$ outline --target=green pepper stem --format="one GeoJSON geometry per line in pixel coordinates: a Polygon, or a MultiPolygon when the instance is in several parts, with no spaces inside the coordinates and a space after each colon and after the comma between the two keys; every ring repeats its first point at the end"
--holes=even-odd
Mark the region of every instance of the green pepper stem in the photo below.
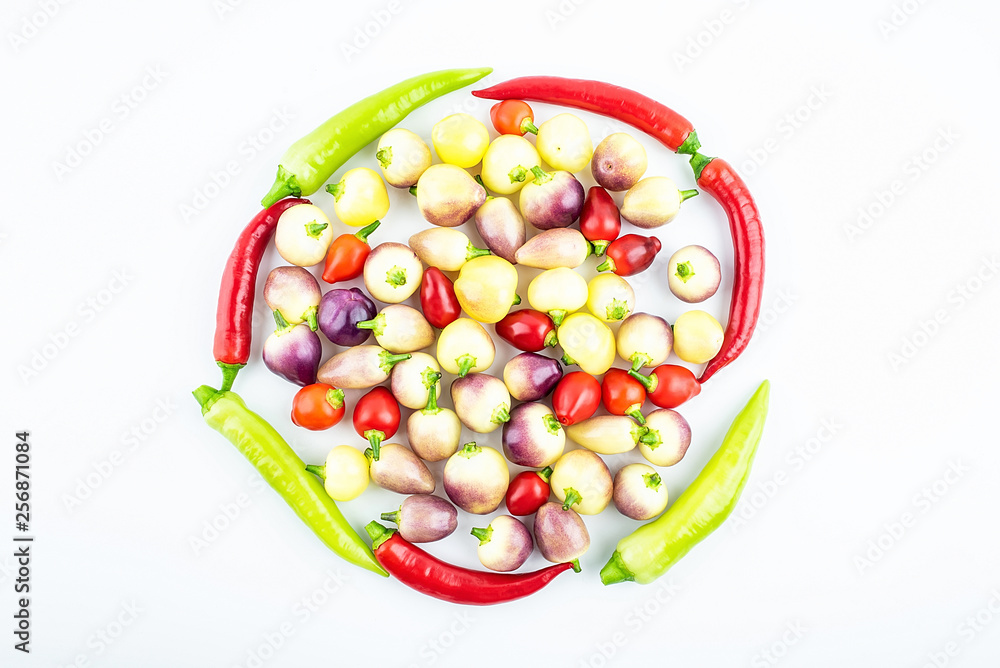
{"type": "Polygon", "coordinates": [[[320,478],[325,480],[325,465],[307,465],[305,468],[307,472],[312,473],[320,478]]]}
{"type": "Polygon", "coordinates": [[[646,421],[644,417],[641,412],[641,404],[634,404],[628,408],[624,414],[634,419],[640,425],[645,425],[646,421]]]}
{"type": "Polygon", "coordinates": [[[380,519],[384,521],[392,522],[398,525],[399,521],[400,511],[396,509],[396,511],[385,512],[380,514],[380,519]]]}
{"type": "Polygon", "coordinates": [[[604,262],[603,262],[596,267],[597,272],[610,271],[614,272],[617,268],[615,261],[611,257],[607,257],[604,262]]]}
{"type": "Polygon", "coordinates": [[[268,208],[283,198],[290,196],[298,197],[301,193],[301,189],[297,181],[296,176],[287,171],[283,166],[279,165],[275,181],[269,191],[261,201],[261,204],[266,208],[268,208]]]}
{"type": "Polygon", "coordinates": [[[600,573],[601,580],[604,585],[609,585],[627,581],[634,581],[634,575],[626,566],[619,551],[616,550],[605,566],[602,569],[600,573]]]}
{"type": "Polygon", "coordinates": [[[578,364],[569,354],[564,352],[561,358],[562,363],[567,366],[578,364]]]}
{"type": "Polygon", "coordinates": [[[339,409],[344,406],[344,391],[338,388],[332,388],[326,392],[325,400],[335,409],[339,409]]]}
{"type": "Polygon", "coordinates": [[[309,326],[311,330],[315,332],[318,328],[317,316],[318,310],[318,306],[310,306],[303,314],[302,318],[309,326]]]}
{"type": "Polygon", "coordinates": [[[512,306],[520,305],[522,303],[522,299],[516,292],[512,301],[512,306]]]}
{"type": "Polygon", "coordinates": [[[676,151],[679,154],[695,154],[701,147],[696,131],[691,130],[676,151]]]}
{"type": "Polygon", "coordinates": [[[372,549],[375,550],[395,533],[395,530],[389,529],[380,524],[376,521],[372,521],[364,527],[372,541],[372,549]]]}
{"type": "Polygon", "coordinates": [[[633,368],[628,371],[629,375],[636,379],[643,385],[647,392],[647,394],[654,392],[658,384],[658,378],[654,373],[649,376],[643,375],[633,368]]]}
{"type": "Polygon", "coordinates": [[[502,403],[494,409],[491,415],[491,422],[495,424],[502,424],[507,422],[510,420],[509,405],[502,403]]]}
{"type": "Polygon", "coordinates": [[[223,392],[231,390],[234,381],[240,369],[242,369],[246,364],[237,364],[221,362],[217,362],[217,365],[221,368],[223,376],[223,382],[219,391],[223,392]]]}
{"type": "Polygon", "coordinates": [[[289,324],[280,311],[276,309],[273,312],[273,316],[276,324],[277,330],[284,330],[290,328],[289,324]]]}
{"type": "Polygon", "coordinates": [[[417,186],[415,185],[410,187],[409,187],[408,191],[411,195],[416,196],[417,194],[417,186]]]}
{"type": "Polygon", "coordinates": [[[565,496],[563,506],[562,505],[563,510],[569,510],[572,505],[581,503],[583,499],[582,495],[578,491],[571,487],[569,487],[564,489],[565,496]]]}
{"type": "Polygon", "coordinates": [[[652,448],[655,448],[662,444],[662,439],[660,434],[657,430],[649,429],[639,437],[638,441],[652,448]]]}
{"type": "Polygon", "coordinates": [[[396,363],[412,358],[412,354],[408,353],[392,354],[384,350],[379,355],[379,366],[382,371],[388,374],[396,363]]]}
{"type": "Polygon", "coordinates": [[[364,431],[363,435],[369,442],[371,446],[371,457],[372,461],[378,461],[380,456],[380,443],[385,439],[385,434],[383,431],[375,429],[372,429],[364,431]]]}
{"type": "Polygon", "coordinates": [[[380,220],[375,220],[374,222],[363,228],[354,234],[357,239],[367,244],[368,237],[380,226],[380,220]]]}
{"type": "Polygon", "coordinates": [[[473,528],[471,531],[471,535],[475,536],[479,541],[480,546],[484,545],[490,542],[493,530],[491,524],[485,528],[473,528]]]}
{"type": "Polygon", "coordinates": [[[556,309],[548,311],[548,314],[556,327],[560,326],[567,313],[566,309],[556,309]]]}
{"type": "MultiPolygon", "coordinates": [[[[437,381],[436,379],[428,386],[428,397],[426,406],[423,408],[422,412],[429,415],[438,413],[442,410],[438,407],[437,400],[437,394],[436,385],[437,381]]],[[[441,374],[436,374],[437,378],[440,378],[441,374]]]]}
{"type": "Polygon", "coordinates": [[[579,563],[579,559],[577,558],[578,559],[574,559],[570,562],[572,565],[573,570],[576,574],[577,573],[581,572],[581,567],[579,563]]]}
{"type": "Polygon", "coordinates": [[[689,261],[677,264],[675,274],[683,283],[687,283],[695,274],[694,270],[689,261]]]}
{"type": "Polygon", "coordinates": [[[474,456],[479,454],[483,449],[474,441],[464,444],[458,452],[459,455],[469,459],[474,456]]]}
{"type": "Polygon", "coordinates": [[[489,195],[489,192],[482,179],[481,175],[478,174],[474,176],[474,180],[487,192],[487,195],[489,195]]]}
{"type": "Polygon", "coordinates": [[[520,127],[522,133],[529,132],[533,134],[538,134],[538,128],[534,124],[531,118],[526,118],[522,120],[520,127]]]}
{"type": "Polygon", "coordinates": [[[376,337],[380,336],[384,332],[385,324],[385,315],[381,313],[372,319],[358,322],[355,325],[356,328],[368,330],[373,330],[376,337]]]}
{"type": "Polygon", "coordinates": [[[489,249],[479,248],[474,246],[471,241],[467,244],[466,261],[471,260],[473,258],[491,254],[489,249]]]}
{"type": "Polygon", "coordinates": [[[516,183],[522,183],[526,180],[529,170],[525,169],[522,165],[518,165],[510,170],[508,174],[511,184],[516,183]]]}
{"type": "Polygon", "coordinates": [[[631,370],[638,372],[642,367],[650,365],[652,361],[651,357],[648,354],[640,352],[635,352],[630,358],[631,366],[631,370]]]}
{"type": "Polygon", "coordinates": [[[387,146],[377,151],[376,157],[383,169],[387,168],[391,164],[392,158],[392,146],[387,146]]]}
{"type": "Polygon", "coordinates": [[[696,189],[689,189],[680,191],[681,202],[687,201],[686,200],[698,195],[699,191],[696,189]]]}
{"type": "Polygon", "coordinates": [[[343,181],[333,184],[329,184],[325,187],[327,192],[334,196],[335,201],[339,201],[344,192],[344,186],[343,181]]]}
{"type": "Polygon", "coordinates": [[[561,425],[557,418],[551,413],[544,416],[543,419],[546,429],[549,433],[555,435],[559,433],[562,429],[561,425]]]}
{"type": "Polygon", "coordinates": [[[696,151],[692,155],[690,162],[696,181],[699,180],[704,169],[715,158],[706,156],[696,151]]]}
{"type": "Polygon", "coordinates": [[[554,347],[558,344],[558,340],[557,335],[554,328],[547,333],[543,342],[546,347],[554,347]]]}
{"type": "Polygon", "coordinates": [[[596,256],[601,256],[605,253],[610,241],[606,240],[597,240],[592,242],[591,242],[593,249],[593,254],[596,256]]]}
{"type": "Polygon", "coordinates": [[[203,410],[211,399],[222,391],[228,391],[226,390],[222,390],[218,391],[210,386],[202,385],[193,392],[194,397],[203,408],[203,410]]]}
{"type": "Polygon", "coordinates": [[[535,177],[536,181],[538,185],[545,184],[553,179],[553,175],[541,169],[540,165],[537,165],[533,167],[532,166],[531,171],[535,177]]]}
{"type": "Polygon", "coordinates": [[[318,239],[326,228],[330,226],[328,223],[317,223],[314,221],[305,225],[306,233],[309,238],[318,239]]]}
{"type": "Polygon", "coordinates": [[[660,487],[662,483],[662,479],[658,473],[655,472],[650,474],[645,474],[642,476],[645,482],[646,487],[656,490],[660,487]]]}
{"type": "Polygon", "coordinates": [[[547,484],[553,472],[552,466],[548,466],[541,470],[536,472],[538,476],[542,478],[547,484]]]}
{"type": "Polygon", "coordinates": [[[455,360],[459,370],[458,375],[459,378],[465,377],[476,364],[476,358],[468,354],[466,354],[459,357],[455,360]]]}

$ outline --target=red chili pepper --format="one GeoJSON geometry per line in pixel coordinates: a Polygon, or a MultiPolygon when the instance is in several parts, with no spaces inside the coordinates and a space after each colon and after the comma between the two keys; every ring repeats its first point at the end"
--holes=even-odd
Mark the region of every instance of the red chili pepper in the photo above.
{"type": "Polygon", "coordinates": [[[331,284],[356,278],[362,274],[365,262],[371,251],[367,238],[380,226],[380,221],[377,220],[354,234],[342,234],[333,241],[326,256],[324,270],[322,276],[323,280],[331,284]]]}
{"type": "Polygon", "coordinates": [[[338,424],[342,419],[345,413],[344,391],[330,385],[322,383],[314,383],[301,388],[294,397],[291,414],[291,420],[296,425],[313,431],[324,430],[338,424]]]}
{"type": "Polygon", "coordinates": [[[593,416],[601,402],[602,390],[600,382],[595,378],[582,371],[575,371],[564,376],[554,390],[552,398],[553,411],[560,423],[566,426],[571,425],[593,416]]]}
{"type": "Polygon", "coordinates": [[[539,311],[531,309],[521,309],[510,313],[495,324],[495,330],[498,335],[517,349],[528,352],[537,352],[547,347],[554,347],[557,343],[557,337],[554,323],[548,315],[539,311]]]}
{"type": "Polygon", "coordinates": [[[651,265],[656,255],[661,250],[661,243],[657,237],[649,237],[633,234],[628,234],[613,241],[606,249],[607,259],[596,267],[598,271],[610,270],[620,276],[631,276],[642,272],[651,265]]]}
{"type": "Polygon", "coordinates": [[[538,129],[533,123],[533,112],[529,104],[521,100],[505,100],[492,106],[489,114],[495,129],[501,134],[511,134],[523,136],[527,131],[537,135],[538,129]]]}
{"type": "Polygon", "coordinates": [[[514,516],[524,516],[533,514],[549,499],[550,493],[549,480],[553,470],[550,466],[540,471],[523,471],[513,478],[509,484],[505,499],[508,511],[514,516]]]}
{"type": "Polygon", "coordinates": [[[574,567],[571,563],[558,564],[533,572],[519,574],[478,571],[446,563],[400,537],[397,532],[373,521],[364,527],[373,541],[373,548],[376,558],[383,567],[404,584],[424,594],[449,602],[468,605],[491,605],[519,599],[534,593],[542,588],[558,575],[574,567]]]}
{"type": "Polygon", "coordinates": [[[700,146],[692,124],[686,119],[667,107],[637,92],[618,86],[597,81],[546,76],[530,76],[512,79],[489,88],[471,92],[476,97],[491,99],[516,99],[536,101],[572,107],[615,118],[629,124],[650,135],[675,152],[694,154],[700,146]]]}
{"type": "Polygon", "coordinates": [[[461,308],[456,295],[452,281],[439,269],[435,267],[429,267],[423,274],[420,290],[420,297],[421,309],[425,317],[434,327],[443,328],[458,318],[461,312],[461,308]]]}
{"type": "Polygon", "coordinates": [[[738,357],[749,343],[760,312],[765,264],[764,256],[765,244],[759,211],[745,183],[726,161],[697,154],[690,159],[698,185],[715,198],[727,213],[734,246],[734,281],[729,316],[722,348],[708,364],[698,380],[703,383],[738,357]]]}
{"type": "Polygon", "coordinates": [[[698,380],[690,370],[683,366],[664,364],[655,368],[649,376],[645,376],[634,370],[629,370],[628,374],[642,384],[646,390],[648,399],[654,404],[662,408],[674,408],[679,406],[700,393],[701,386],[698,380]]]}
{"type": "Polygon", "coordinates": [[[637,421],[640,425],[645,423],[645,419],[642,415],[641,408],[647,397],[646,389],[641,382],[631,376],[623,369],[613,368],[606,373],[602,381],[602,397],[605,408],[614,415],[628,415],[637,421]]]}
{"type": "Polygon", "coordinates": [[[603,255],[610,242],[618,238],[621,230],[621,221],[620,212],[613,199],[606,189],[600,186],[592,186],[588,191],[580,218],[580,229],[585,238],[593,244],[595,256],[603,255]]]}
{"type": "Polygon", "coordinates": [[[353,415],[353,425],[357,433],[368,440],[373,452],[373,460],[379,460],[381,441],[390,438],[397,432],[401,418],[399,406],[392,394],[386,387],[378,386],[367,393],[356,404],[353,415]]]}
{"type": "Polygon", "coordinates": [[[306,199],[284,199],[258,213],[243,230],[228,258],[223,275],[218,300],[214,341],[214,356],[223,373],[223,382],[220,391],[230,390],[237,373],[249,361],[251,347],[253,307],[256,287],[256,278],[262,257],[275,231],[278,219],[283,212],[292,206],[311,203],[306,199]]]}

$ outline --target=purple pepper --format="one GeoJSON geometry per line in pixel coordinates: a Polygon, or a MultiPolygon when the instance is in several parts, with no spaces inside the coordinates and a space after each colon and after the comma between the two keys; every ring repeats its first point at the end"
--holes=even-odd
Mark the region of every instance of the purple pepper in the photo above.
{"type": "Polygon", "coordinates": [[[537,401],[548,395],[554,388],[562,377],[563,373],[561,366],[557,360],[533,352],[526,352],[513,357],[505,366],[503,372],[503,379],[512,397],[520,401],[537,401]]]}
{"type": "Polygon", "coordinates": [[[280,313],[275,312],[275,317],[278,322],[278,329],[268,337],[263,346],[263,361],[269,370],[295,384],[305,386],[316,382],[316,376],[322,354],[322,345],[318,335],[305,324],[290,325],[281,317],[280,313]]]}
{"type": "Polygon", "coordinates": [[[356,328],[356,324],[374,318],[378,311],[373,301],[358,288],[329,290],[321,299],[318,311],[318,320],[319,328],[331,342],[340,346],[351,347],[364,343],[370,336],[370,330],[356,328]]]}
{"type": "Polygon", "coordinates": [[[524,220],[540,230],[569,227],[582,213],[585,197],[583,185],[571,174],[565,171],[545,172],[537,166],[531,169],[536,179],[520,190],[519,205],[524,220]]]}
{"type": "Polygon", "coordinates": [[[382,513],[381,520],[396,522],[401,537],[412,543],[432,542],[442,539],[455,531],[458,523],[457,510],[453,504],[440,497],[423,494],[417,494],[406,498],[397,511],[382,513]]]}

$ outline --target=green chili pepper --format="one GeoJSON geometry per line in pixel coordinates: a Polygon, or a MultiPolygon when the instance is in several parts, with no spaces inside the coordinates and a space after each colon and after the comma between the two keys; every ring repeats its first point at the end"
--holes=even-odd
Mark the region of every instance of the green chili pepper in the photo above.
{"type": "Polygon", "coordinates": [[[200,386],[193,394],[202,406],[202,413],[207,424],[227,438],[257,469],[266,482],[276,490],[301,519],[324,543],[345,560],[384,576],[389,575],[378,563],[367,545],[348,523],[316,477],[306,471],[306,466],[279,433],[261,417],[249,410],[243,400],[233,391],[220,392],[208,386],[200,386]]]}
{"type": "Polygon", "coordinates": [[[445,94],[476,82],[492,72],[491,68],[444,70],[421,75],[408,79],[349,106],[297,141],[287,150],[280,162],[275,183],[262,201],[266,207],[285,197],[313,194],[349,159],[364,147],[396,125],[413,110],[445,94]]]}
{"type": "Polygon", "coordinates": [[[602,582],[607,585],[630,580],[646,585],[661,576],[693,547],[719,527],[732,512],[746,483],[763,429],[768,408],[769,382],[765,380],[732,424],[719,449],[694,481],[668,510],[656,520],[647,524],[620,540],[614,553],[601,572],[602,582]]]}

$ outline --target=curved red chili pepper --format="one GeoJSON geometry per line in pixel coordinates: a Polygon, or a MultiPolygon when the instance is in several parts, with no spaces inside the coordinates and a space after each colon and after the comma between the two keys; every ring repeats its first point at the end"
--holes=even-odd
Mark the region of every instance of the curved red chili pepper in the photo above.
{"type": "Polygon", "coordinates": [[[371,251],[368,241],[368,236],[378,228],[381,222],[377,220],[353,234],[342,234],[332,242],[326,257],[322,279],[331,284],[356,278],[362,274],[365,262],[371,251]]]}
{"type": "Polygon", "coordinates": [[[374,521],[364,527],[373,541],[373,549],[378,562],[402,583],[422,593],[449,602],[468,605],[491,605],[519,599],[534,593],[542,588],[558,575],[574,567],[571,563],[558,564],[533,572],[519,574],[478,571],[446,563],[401,538],[395,530],[391,530],[374,521]]]}
{"type": "Polygon", "coordinates": [[[595,257],[603,254],[611,242],[618,238],[621,230],[621,221],[620,212],[611,195],[602,186],[593,186],[588,191],[580,217],[580,229],[585,238],[593,244],[595,257]]]}
{"type": "Polygon", "coordinates": [[[435,267],[429,267],[423,274],[420,290],[420,297],[421,309],[425,317],[432,326],[442,329],[459,317],[461,310],[452,281],[439,269],[435,267]]]}
{"type": "Polygon", "coordinates": [[[610,270],[620,276],[632,276],[646,270],[651,265],[657,254],[661,249],[661,243],[657,237],[649,237],[633,234],[629,234],[616,239],[607,246],[606,253],[607,259],[596,267],[597,271],[603,271],[610,270]]]}
{"type": "Polygon", "coordinates": [[[517,349],[528,352],[537,352],[557,344],[555,325],[549,315],[536,310],[530,309],[520,309],[510,313],[495,324],[495,330],[498,335],[517,349]]]}
{"type": "Polygon", "coordinates": [[[664,105],[634,91],[618,86],[598,81],[547,76],[529,76],[512,79],[488,88],[471,92],[476,97],[492,99],[520,99],[543,102],[576,108],[615,118],[631,125],[653,137],[675,152],[693,154],[700,146],[692,124],[685,118],[664,105]]]}
{"type": "Polygon", "coordinates": [[[722,348],[708,364],[698,381],[703,383],[739,356],[749,343],[760,312],[765,264],[764,254],[765,244],[759,211],[745,183],[726,160],[706,157],[696,153],[691,160],[698,185],[716,199],[727,213],[734,246],[734,283],[729,315],[722,348]]]}
{"type": "Polygon", "coordinates": [[[226,262],[219,294],[214,341],[214,357],[223,371],[223,382],[221,391],[227,391],[231,388],[237,373],[249,360],[252,334],[252,318],[257,276],[262,257],[275,231],[278,219],[283,212],[292,206],[311,203],[308,199],[289,198],[280,201],[258,213],[243,230],[226,262]]]}

